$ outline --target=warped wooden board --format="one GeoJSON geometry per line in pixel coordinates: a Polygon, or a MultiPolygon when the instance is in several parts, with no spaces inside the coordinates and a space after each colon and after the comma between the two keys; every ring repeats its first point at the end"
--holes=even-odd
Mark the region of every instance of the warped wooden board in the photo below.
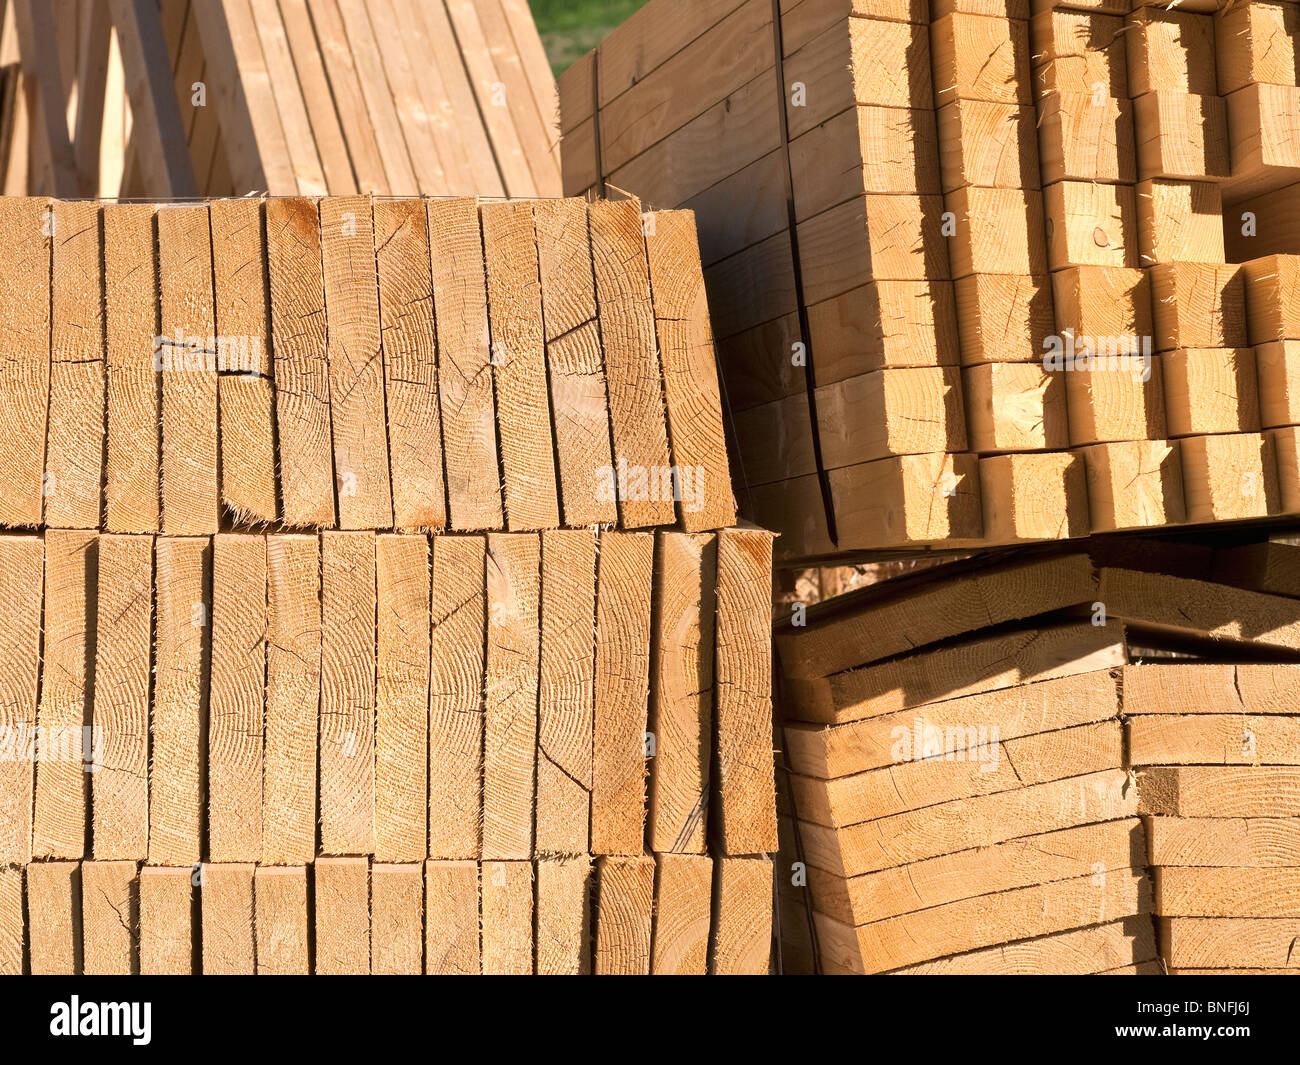
{"type": "Polygon", "coordinates": [[[1079,975],[1116,970],[1134,964],[1141,965],[1157,958],[1154,928],[1151,916],[1139,915],[1090,927],[992,947],[896,970],[895,975],[982,975],[992,973],[1012,975],[1033,975],[1044,974],[1079,975]]]}
{"type": "Polygon", "coordinates": [[[1150,911],[1150,884],[1143,869],[1129,869],[1106,874],[1098,883],[1092,875],[989,895],[853,928],[818,914],[819,941],[833,968],[851,972],[881,972],[973,949],[1104,923],[1150,911]]]}
{"type": "Polygon", "coordinates": [[[1147,855],[1141,821],[1131,818],[1021,838],[983,849],[966,851],[853,878],[836,877],[812,866],[809,870],[808,889],[815,909],[847,925],[861,925],[985,895],[1096,874],[1100,876],[1141,866],[1147,855]]]}
{"type": "Polygon", "coordinates": [[[1122,769],[1114,769],[1017,789],[1007,792],[943,803],[917,811],[911,811],[838,831],[811,825],[801,826],[808,861],[828,872],[852,876],[1054,829],[1130,817],[1139,811],[1137,795],[1122,769]]]}
{"type": "Polygon", "coordinates": [[[928,574],[846,596],[822,610],[815,610],[803,630],[785,629],[777,633],[776,646],[785,675],[801,679],[824,677],[869,661],[875,661],[987,625],[1027,617],[1095,599],[1097,585],[1092,565],[1086,556],[1075,554],[1054,559],[1013,562],[969,573],[959,567],[937,575],[928,574]],[[966,578],[949,582],[946,577],[966,578]]]}
{"type": "MultiPolygon", "coordinates": [[[[936,751],[946,748],[951,752],[920,759],[912,752],[911,760],[827,782],[795,774],[790,777],[793,807],[806,822],[833,827],[853,825],[945,802],[1006,791],[1086,773],[1104,771],[1124,764],[1122,731],[1117,723],[1109,721],[1075,726],[1047,733],[993,743],[975,725],[948,731],[942,737],[934,735],[936,751]]],[[[916,739],[907,743],[915,751],[916,739]]],[[[897,727],[906,736],[907,726],[897,727]]]]}
{"type": "Polygon", "coordinates": [[[1031,694],[1039,682],[1119,667],[1127,660],[1122,640],[1105,627],[1088,624],[1059,624],[955,641],[925,651],[818,678],[786,678],[784,713],[799,720],[834,724],[879,717],[915,707],[991,692],[1031,694]]]}

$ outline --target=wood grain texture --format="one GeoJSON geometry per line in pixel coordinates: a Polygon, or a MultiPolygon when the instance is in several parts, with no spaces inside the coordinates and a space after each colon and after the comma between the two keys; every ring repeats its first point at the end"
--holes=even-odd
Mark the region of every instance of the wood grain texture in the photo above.
{"type": "Polygon", "coordinates": [[[596,603],[596,571],[597,541],[593,531],[545,531],[541,537],[541,642],[537,747],[536,854],[588,854],[591,809],[596,603]]]}
{"type": "Polygon", "coordinates": [[[370,872],[368,859],[361,857],[317,858],[313,866],[315,927],[314,972],[318,975],[368,975],[370,971],[370,872]]]}
{"type": "Polygon", "coordinates": [[[196,971],[193,918],[194,887],[191,879],[197,874],[188,866],[182,868],[147,866],[142,868],[139,877],[139,974],[144,975],[190,975],[196,971]]]}
{"type": "Polygon", "coordinates": [[[254,882],[255,866],[250,863],[205,863],[201,868],[200,900],[201,922],[202,965],[204,975],[253,975],[256,968],[254,882]]]}
{"type": "Polygon", "coordinates": [[[486,541],[484,537],[450,536],[433,538],[432,547],[432,590],[430,640],[428,854],[441,859],[476,859],[481,852],[483,805],[483,750],[485,719],[486,575],[486,541]]]}
{"type": "Polygon", "coordinates": [[[460,199],[449,201],[430,201],[427,209],[439,362],[439,392],[445,453],[450,527],[459,531],[503,528],[501,487],[497,469],[497,436],[483,247],[477,206],[473,200],[460,199]]]}
{"type": "Polygon", "coordinates": [[[485,859],[531,859],[534,847],[534,813],[539,675],[540,538],[526,534],[491,534],[487,544],[487,629],[482,851],[485,859]]]}
{"type": "Polygon", "coordinates": [[[600,537],[597,586],[596,658],[596,697],[594,722],[591,850],[593,854],[639,855],[644,852],[645,834],[649,670],[654,538],[645,533],[606,533],[600,537]]]}
{"type": "Polygon", "coordinates": [[[132,975],[137,965],[135,942],[139,927],[137,878],[138,868],[134,861],[82,861],[80,873],[83,964],[84,975],[132,975]]]}
{"type": "Polygon", "coordinates": [[[662,490],[670,463],[659,354],[639,200],[592,203],[588,212],[601,335],[605,353],[619,514],[626,529],[673,523],[675,516],[674,500],[662,490]]]}
{"type": "Polygon", "coordinates": [[[157,213],[160,319],[158,356],[162,370],[162,447],[161,480],[162,531],[169,535],[205,535],[217,532],[219,512],[217,419],[218,411],[211,234],[208,209],[203,206],[162,206],[157,213]]]}
{"type": "Polygon", "coordinates": [[[427,857],[430,641],[430,565],[428,538],[410,535],[380,535],[376,540],[377,622],[375,718],[375,856],[377,861],[413,863],[427,857]]]}
{"type": "Polygon", "coordinates": [[[320,814],[319,853],[340,855],[373,853],[375,840],[375,733],[376,601],[376,547],[373,533],[325,533],[321,540],[321,683],[319,775],[320,814]]]}
{"type": "Polygon", "coordinates": [[[215,863],[254,863],[262,857],[267,609],[267,554],[265,537],[246,534],[217,534],[212,543],[212,624],[211,669],[207,731],[207,785],[208,789],[207,854],[215,863]]]}
{"type": "Polygon", "coordinates": [[[427,902],[425,926],[425,972],[430,975],[477,975],[481,970],[478,865],[472,861],[430,861],[425,862],[425,891],[427,902]]]}
{"type": "Polygon", "coordinates": [[[155,668],[149,751],[149,832],[148,859],[151,865],[174,866],[196,864],[201,857],[207,746],[205,742],[209,704],[209,667],[211,652],[211,543],[206,537],[180,538],[160,537],[155,544],[155,668]]]}
{"type": "Polygon", "coordinates": [[[335,520],[335,491],[320,224],[316,201],[304,198],[269,198],[265,205],[274,377],[276,392],[276,429],[282,492],[282,514],[286,525],[333,527],[335,520]]]}
{"type": "Polygon", "coordinates": [[[11,354],[0,369],[0,489],[0,526],[38,526],[43,514],[43,480],[51,358],[50,339],[51,202],[42,198],[6,198],[0,201],[0,225],[10,236],[10,265],[7,283],[0,292],[0,347],[11,354]]]}
{"type": "Polygon", "coordinates": [[[484,975],[527,975],[533,973],[534,938],[533,865],[526,861],[484,861],[481,870],[482,969],[484,975]]]}
{"type": "Polygon", "coordinates": [[[160,470],[160,379],[153,365],[159,310],[153,206],[141,204],[105,204],[103,208],[106,363],[106,396],[105,529],[116,532],[157,532],[160,528],[159,492],[160,470]]]}
{"type": "Polygon", "coordinates": [[[34,773],[37,715],[37,692],[40,647],[44,557],[43,543],[33,536],[0,537],[0,601],[4,614],[0,630],[0,660],[6,664],[0,672],[0,732],[3,736],[7,757],[0,765],[0,863],[24,865],[32,859],[34,773]]]}
{"type": "Polygon", "coordinates": [[[315,856],[317,811],[317,749],[322,663],[321,578],[319,541],[312,535],[272,535],[265,541],[267,596],[265,729],[261,861],[264,865],[305,865],[315,856]]]}
{"type": "Polygon", "coordinates": [[[58,202],[53,205],[49,406],[44,485],[47,524],[57,528],[97,529],[100,520],[105,424],[105,344],[103,252],[100,207],[92,202],[58,202]]]}
{"type": "Polygon", "coordinates": [[[747,530],[725,530],[718,536],[716,641],[716,699],[717,789],[721,846],[728,855],[767,853],[777,849],[773,784],[771,681],[768,596],[771,567],[772,539],[764,532],[747,530]]]}
{"type": "Polygon", "coordinates": [[[580,527],[617,521],[617,503],[610,493],[600,493],[601,470],[612,470],[609,414],[604,357],[597,312],[586,204],[578,199],[536,201],[533,205],[541,282],[541,296],[563,518],[565,526],[580,527]]]}
{"type": "Polygon", "coordinates": [[[651,851],[703,854],[708,819],[713,722],[717,552],[717,541],[714,535],[659,532],[656,539],[651,678],[650,730],[654,737],[654,756],[650,763],[649,806],[651,851]]]}
{"type": "Polygon", "coordinates": [[[341,529],[379,529],[392,527],[392,503],[384,387],[385,380],[379,316],[377,269],[374,251],[374,230],[370,200],[360,197],[333,197],[320,200],[321,244],[326,315],[329,323],[326,345],[336,488],[341,529]]]}
{"type": "Polygon", "coordinates": [[[655,875],[655,861],[649,857],[602,857],[596,863],[597,893],[596,898],[594,974],[599,975],[646,975],[650,974],[653,894],[655,875]]]}
{"type": "Polygon", "coordinates": [[[221,499],[224,505],[244,524],[274,521],[279,516],[273,410],[275,398],[272,364],[267,249],[262,202],[248,199],[214,201],[210,207],[216,333],[218,337],[218,390],[221,499]]]}
{"type": "Polygon", "coordinates": [[[547,385],[536,230],[531,203],[486,204],[480,208],[487,279],[493,374],[496,392],[507,527],[514,532],[552,528],[560,524],[549,391],[547,385]]]}
{"type": "Polygon", "coordinates": [[[592,861],[586,854],[566,857],[541,859],[536,862],[536,957],[535,970],[538,975],[585,975],[590,969],[590,920],[588,905],[592,861]]]}
{"type": "Polygon", "coordinates": [[[87,817],[90,781],[86,768],[94,764],[97,743],[84,732],[92,720],[96,626],[97,547],[95,533],[48,531],[45,537],[44,618],[44,647],[37,723],[47,755],[36,764],[33,856],[62,859],[83,857],[87,839],[87,817]]]}
{"type": "Polygon", "coordinates": [[[307,870],[301,866],[270,867],[258,866],[254,876],[254,911],[257,970],[259,974],[278,975],[306,975],[310,971],[307,896],[307,870]]]}
{"type": "Polygon", "coordinates": [[[98,860],[124,859],[141,860],[147,858],[149,823],[148,786],[151,681],[153,662],[154,546],[151,536],[105,535],[98,538],[98,573],[96,629],[115,634],[113,639],[95,641],[93,723],[103,730],[103,748],[98,758],[99,769],[92,775],[93,855],[98,860]]]}
{"type": "Polygon", "coordinates": [[[441,531],[447,524],[440,411],[438,401],[438,368],[427,210],[423,200],[380,201],[373,203],[374,234],[378,274],[380,325],[383,350],[389,456],[392,470],[393,520],[397,529],[441,531]]]}

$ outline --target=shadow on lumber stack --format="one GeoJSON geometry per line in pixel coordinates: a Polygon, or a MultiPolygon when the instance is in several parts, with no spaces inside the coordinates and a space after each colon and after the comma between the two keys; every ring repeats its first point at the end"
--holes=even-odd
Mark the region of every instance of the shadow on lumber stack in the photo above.
{"type": "Polygon", "coordinates": [[[737,457],[735,469],[742,513],[779,532],[778,557],[785,563],[886,551],[958,550],[1117,531],[1300,514],[1291,390],[1293,325],[1276,325],[1272,302],[1291,299],[1294,265],[1260,257],[1300,251],[1290,203],[1250,200],[1252,227],[1223,205],[1300,175],[1291,132],[1300,32],[1293,3],[1161,5],[1125,0],[781,0],[734,0],[694,5],[686,18],[670,0],[652,0],[560,79],[566,192],[620,188],[658,206],[692,206],[701,216],[701,244],[737,457]]]}
{"type": "Polygon", "coordinates": [[[1288,878],[1295,867],[1296,684],[1300,682],[1300,549],[1275,544],[1216,549],[1194,543],[1118,541],[1092,543],[1088,553],[1030,552],[977,563],[957,563],[879,584],[809,610],[805,623],[777,629],[786,773],[779,778],[783,836],[778,880],[783,960],[787,971],[930,973],[1138,973],[1244,969],[1287,971],[1300,907],[1288,878]]]}
{"type": "Polygon", "coordinates": [[[0,201],[13,263],[0,294],[0,336],[13,352],[0,377],[0,649],[0,971],[37,973],[760,973],[770,964],[776,836],[772,750],[770,600],[772,535],[736,526],[694,223],[687,211],[646,215],[635,202],[406,200],[336,197],[128,205],[24,199],[0,201]]]}

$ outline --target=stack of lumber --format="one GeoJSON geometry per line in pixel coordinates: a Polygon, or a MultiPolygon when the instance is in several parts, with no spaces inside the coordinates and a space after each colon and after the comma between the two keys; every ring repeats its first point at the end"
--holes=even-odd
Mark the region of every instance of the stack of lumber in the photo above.
{"type": "MultiPolygon", "coordinates": [[[[782,560],[825,559],[871,551],[959,550],[1112,531],[1296,514],[1300,485],[1292,468],[1280,472],[1260,408],[1269,399],[1246,328],[1248,297],[1240,261],[1300,249],[1289,211],[1259,212],[1256,236],[1225,247],[1224,196],[1240,194],[1239,142],[1248,137],[1244,103],[1294,70],[1300,31],[1294,3],[1160,5],[1119,0],[779,0],[722,0],[694,5],[686,17],[668,0],[652,0],[560,80],[566,191],[619,188],[654,205],[695,207],[736,450],[741,512],[778,532],[782,560]]],[[[1255,141],[1290,141],[1288,111],[1257,105],[1255,141]]]]}
{"type": "Polygon", "coordinates": [[[526,0],[56,0],[16,0],[7,6],[0,61],[21,75],[20,87],[4,95],[5,191],[70,196],[312,195],[366,193],[408,195],[556,196],[561,192],[555,83],[526,0]]]}
{"type": "Polygon", "coordinates": [[[0,970],[34,972],[766,972],[770,953],[776,828],[771,697],[772,535],[735,522],[702,276],[689,212],[642,215],[640,204],[329,197],[131,205],[16,198],[0,201],[12,254],[0,301],[3,523],[35,531],[0,534],[0,970]]]}
{"type": "Polygon", "coordinates": [[[769,627],[770,535],[735,528],[711,534],[559,531],[435,537],[357,532],[159,537],[66,531],[0,537],[5,678],[0,795],[4,832],[0,854],[0,968],[49,972],[766,972],[770,947],[774,837],[769,627]]]}
{"type": "Polygon", "coordinates": [[[709,326],[692,219],[685,211],[643,216],[635,201],[587,204],[579,200],[491,202],[336,197],[252,199],[157,205],[3,199],[0,214],[14,256],[0,298],[0,336],[14,353],[0,370],[0,525],[208,536],[236,522],[290,527],[426,531],[523,531],[616,524],[629,529],[674,525],[693,532],[729,527],[735,518],[709,326]]]}
{"type": "Polygon", "coordinates": [[[1075,553],[1035,552],[943,566],[878,584],[810,609],[777,630],[785,765],[780,791],[783,836],[778,875],[783,965],[789,971],[932,973],[1127,973],[1230,968],[1284,969],[1300,912],[1287,870],[1295,866],[1294,765],[1300,757],[1293,708],[1300,679],[1300,549],[1289,548],[1290,588],[1252,577],[1240,550],[1216,552],[1203,545],[1159,544],[1152,550],[1122,541],[1075,553]]]}

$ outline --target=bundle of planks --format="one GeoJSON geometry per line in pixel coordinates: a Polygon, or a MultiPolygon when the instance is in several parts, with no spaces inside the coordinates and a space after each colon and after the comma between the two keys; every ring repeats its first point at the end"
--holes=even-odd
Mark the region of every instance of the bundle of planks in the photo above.
{"type": "Polygon", "coordinates": [[[1,537],[4,759],[0,759],[0,969],[58,972],[766,972],[770,948],[775,820],[770,687],[771,535],[755,529],[705,533],[574,530],[439,536],[345,532],[177,537],[62,531],[1,537]]]}
{"type": "Polygon", "coordinates": [[[888,581],[808,611],[805,623],[778,629],[786,767],[780,790],[783,836],[778,875],[783,965],[792,971],[930,973],[1136,973],[1231,968],[1287,970],[1299,911],[1289,879],[1296,832],[1294,699],[1300,679],[1300,549],[1266,545],[1216,550],[1202,544],[1093,543],[1089,553],[1035,552],[984,564],[959,563],[888,581]]]}
{"type": "Polygon", "coordinates": [[[0,200],[0,218],[14,254],[0,298],[0,338],[14,353],[0,368],[0,525],[208,536],[234,524],[369,530],[527,531],[596,525],[705,531],[732,526],[735,518],[711,336],[692,217],[687,211],[643,215],[637,202],[511,201],[291,197],[150,205],[17,198],[0,200]]]}
{"type": "Polygon", "coordinates": [[[1295,66],[1295,4],[1285,3],[1155,5],[1103,0],[733,0],[694,4],[688,17],[665,18],[668,0],[653,0],[560,80],[566,191],[617,187],[655,204],[692,206],[702,215],[701,246],[736,443],[741,511],[782,534],[778,549],[787,561],[879,550],[956,549],[1298,512],[1294,462],[1280,472],[1268,428],[1294,423],[1261,415],[1270,398],[1246,326],[1257,296],[1267,301],[1268,266],[1232,264],[1298,249],[1277,210],[1256,219],[1282,247],[1247,237],[1225,248],[1224,195],[1240,196],[1253,165],[1242,145],[1283,139],[1287,113],[1245,106],[1295,66]]]}
{"type": "Polygon", "coordinates": [[[526,0],[31,0],[17,0],[6,7],[0,62],[22,75],[18,90],[4,95],[5,190],[11,194],[132,196],[385,194],[555,196],[561,191],[554,79],[526,0]]]}

